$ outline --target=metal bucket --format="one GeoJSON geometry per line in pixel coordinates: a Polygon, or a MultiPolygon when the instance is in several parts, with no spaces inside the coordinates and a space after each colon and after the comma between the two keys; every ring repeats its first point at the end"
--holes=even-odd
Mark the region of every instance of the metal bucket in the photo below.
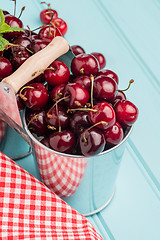
{"type": "Polygon", "coordinates": [[[114,195],[116,179],[124,151],[125,147],[125,143],[130,134],[132,130],[132,126],[128,131],[128,132],[122,142],[118,145],[109,150],[105,151],[98,155],[90,157],[79,156],[60,153],[50,149],[45,146],[38,141],[31,133],[28,129],[25,118],[25,112],[24,110],[23,118],[24,128],[32,142],[34,147],[33,153],[38,165],[41,178],[44,184],[62,198],[70,205],[83,215],[88,216],[98,212],[108,205],[114,195]]]}
{"type": "Polygon", "coordinates": [[[7,124],[3,121],[0,119],[0,150],[2,150],[4,146],[5,137],[7,126],[7,124]]]}

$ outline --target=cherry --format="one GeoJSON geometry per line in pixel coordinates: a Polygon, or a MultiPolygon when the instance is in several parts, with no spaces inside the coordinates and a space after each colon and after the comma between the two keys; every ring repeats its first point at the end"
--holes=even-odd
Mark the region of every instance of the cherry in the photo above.
{"type": "Polygon", "coordinates": [[[116,116],[113,108],[106,102],[101,102],[92,107],[91,109],[95,111],[89,111],[88,116],[88,118],[91,124],[94,125],[102,121],[106,122],[108,124],[100,124],[96,127],[104,130],[110,127],[114,124],[116,120],[116,116]]]}
{"type": "Polygon", "coordinates": [[[11,58],[11,62],[14,69],[15,70],[21,66],[30,56],[29,52],[28,51],[24,49],[24,50],[17,51],[13,52],[13,54],[11,58]]]}
{"type": "Polygon", "coordinates": [[[32,108],[34,110],[38,110],[42,108],[47,104],[48,100],[48,93],[46,88],[43,84],[39,83],[33,83],[21,89],[20,93],[20,97],[23,99],[24,103],[28,108],[32,108]],[[23,91],[23,95],[22,93],[23,91]]]}
{"type": "MultiPolygon", "coordinates": [[[[50,96],[53,102],[54,101],[55,101],[63,97],[64,95],[64,89],[66,85],[67,84],[61,84],[56,86],[55,86],[52,91],[50,95],[50,96]]],[[[60,104],[63,102],[61,101],[59,104],[60,104]]]]}
{"type": "Polygon", "coordinates": [[[90,91],[91,84],[91,80],[90,76],[86,75],[83,75],[76,77],[74,80],[75,83],[77,83],[83,87],[87,90],[90,91]]]}
{"type": "Polygon", "coordinates": [[[52,149],[59,152],[67,153],[71,153],[72,149],[73,150],[75,143],[75,139],[74,135],[71,131],[67,130],[62,130],[64,131],[52,133],[49,137],[49,144],[52,149]]]}
{"type": "Polygon", "coordinates": [[[43,24],[49,24],[51,20],[52,17],[53,19],[57,17],[58,15],[57,11],[49,8],[47,9],[45,9],[40,12],[40,19],[43,24]]]}
{"type": "Polygon", "coordinates": [[[12,65],[8,59],[2,56],[0,56],[0,80],[8,76],[12,73],[12,65]]]}
{"type": "Polygon", "coordinates": [[[48,25],[44,27],[39,31],[38,36],[39,39],[42,39],[48,42],[48,43],[52,41],[56,36],[62,36],[62,35],[58,28],[48,25]]]}
{"type": "Polygon", "coordinates": [[[71,66],[71,70],[73,74],[73,75],[77,76],[82,75],[92,75],[90,74],[96,75],[98,73],[99,69],[99,64],[97,60],[93,55],[89,54],[80,54],[76,56],[72,61],[71,66]]]}
{"type": "Polygon", "coordinates": [[[48,45],[48,42],[45,40],[39,39],[35,39],[34,41],[33,39],[32,46],[32,50],[35,54],[36,53],[44,48],[48,45]]]}
{"type": "Polygon", "coordinates": [[[69,97],[65,99],[66,104],[71,108],[75,108],[83,106],[88,102],[89,98],[89,92],[84,88],[78,84],[76,83],[69,83],[65,86],[64,91],[64,97],[69,97]]]}
{"type": "Polygon", "coordinates": [[[115,98],[115,97],[117,93],[118,88],[117,84],[115,80],[109,77],[101,75],[101,76],[96,77],[94,80],[94,97],[96,97],[96,98],[101,100],[104,99],[108,101],[109,101],[115,98]]]}
{"type": "Polygon", "coordinates": [[[116,73],[110,70],[104,69],[106,70],[102,70],[98,72],[97,76],[104,75],[108,77],[113,78],[117,83],[118,84],[119,83],[119,79],[116,73]]]}
{"type": "Polygon", "coordinates": [[[58,109],[58,117],[57,114],[56,107],[51,108],[52,109],[48,111],[46,115],[46,120],[47,124],[48,124],[56,128],[58,128],[60,124],[61,128],[64,129],[68,127],[69,123],[69,118],[66,112],[65,108],[61,107],[63,106],[59,106],[57,107],[58,109]],[[58,122],[60,121],[60,123],[58,122]]]}
{"type": "Polygon", "coordinates": [[[46,112],[44,110],[41,110],[37,111],[27,111],[26,118],[28,126],[28,128],[32,131],[30,132],[36,133],[37,136],[42,136],[46,135],[49,131],[48,127],[47,129],[47,124],[45,118],[46,112]]]}
{"type": "Polygon", "coordinates": [[[77,45],[73,45],[72,47],[71,45],[71,49],[75,56],[79,55],[80,54],[85,53],[85,51],[81,46],[77,45]]]}
{"type": "Polygon", "coordinates": [[[85,129],[89,127],[91,125],[88,119],[88,113],[84,111],[78,111],[76,112],[72,115],[72,116],[70,120],[70,126],[71,130],[75,135],[79,136],[84,130],[85,129]]]}
{"type": "Polygon", "coordinates": [[[19,111],[23,110],[25,107],[25,105],[22,99],[20,97],[18,92],[16,95],[16,98],[19,111]]]}
{"type": "Polygon", "coordinates": [[[18,45],[19,46],[13,46],[13,52],[22,50],[27,49],[25,50],[29,49],[27,50],[31,49],[31,44],[32,42],[29,37],[28,37],[24,35],[20,36],[19,36],[15,38],[14,37],[13,44],[18,45]]]}
{"type": "Polygon", "coordinates": [[[117,94],[113,100],[111,101],[114,105],[117,101],[122,100],[126,100],[126,96],[123,91],[119,90],[118,90],[117,94]]]}
{"type": "Polygon", "coordinates": [[[55,86],[60,84],[64,84],[68,82],[70,77],[70,72],[67,66],[62,62],[57,60],[53,62],[47,69],[46,71],[45,69],[44,75],[46,80],[51,86],[55,86]]]}
{"type": "Polygon", "coordinates": [[[50,148],[49,141],[49,137],[44,137],[40,142],[47,147],[50,148]]]}
{"type": "Polygon", "coordinates": [[[53,21],[51,22],[53,26],[56,26],[58,28],[62,35],[63,37],[66,33],[68,28],[67,23],[62,19],[57,17],[51,20],[53,21]]]}
{"type": "MultiPolygon", "coordinates": [[[[6,23],[11,27],[16,27],[23,28],[23,24],[21,20],[18,18],[12,15],[8,14],[9,15],[5,15],[5,23],[6,23]]],[[[13,31],[15,32],[7,32],[3,34],[6,39],[10,39],[18,36],[23,34],[23,32],[13,31]]]]}
{"type": "Polygon", "coordinates": [[[127,100],[120,100],[115,104],[114,108],[116,115],[117,122],[119,122],[122,126],[123,127],[132,126],[135,121],[137,120],[138,116],[138,108],[131,102],[127,100]]]}
{"type": "Polygon", "coordinates": [[[94,53],[90,53],[94,56],[95,56],[99,63],[100,67],[100,69],[103,69],[106,65],[106,60],[103,54],[96,52],[92,52],[94,53]]]}
{"type": "Polygon", "coordinates": [[[113,146],[119,144],[122,140],[124,135],[123,130],[123,129],[119,123],[117,122],[115,122],[112,126],[103,132],[104,134],[105,140],[107,144],[113,146]]]}
{"type": "Polygon", "coordinates": [[[105,144],[105,139],[103,134],[102,131],[94,127],[95,128],[89,129],[87,129],[80,135],[79,142],[80,147],[82,154],[86,156],[90,156],[98,154],[104,150],[105,144]]]}

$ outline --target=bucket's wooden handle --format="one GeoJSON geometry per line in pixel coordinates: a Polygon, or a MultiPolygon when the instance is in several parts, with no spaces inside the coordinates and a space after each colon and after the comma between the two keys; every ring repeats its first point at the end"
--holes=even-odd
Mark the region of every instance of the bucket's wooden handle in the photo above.
{"type": "Polygon", "coordinates": [[[43,70],[45,69],[56,59],[67,52],[69,49],[69,45],[67,41],[62,37],[57,36],[53,39],[49,45],[48,45],[43,49],[30,57],[12,74],[4,79],[2,81],[8,84],[14,91],[16,94],[19,90],[19,89],[31,80],[40,75],[43,70]]]}

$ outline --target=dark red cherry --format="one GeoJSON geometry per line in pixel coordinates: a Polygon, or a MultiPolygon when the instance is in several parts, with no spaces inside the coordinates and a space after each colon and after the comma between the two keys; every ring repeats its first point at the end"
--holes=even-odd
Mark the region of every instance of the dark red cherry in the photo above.
{"type": "Polygon", "coordinates": [[[34,40],[33,41],[32,46],[32,50],[35,54],[36,53],[44,48],[48,45],[48,42],[42,39],[36,39],[34,40]]]}
{"type": "MultiPolygon", "coordinates": [[[[6,23],[11,27],[16,27],[23,28],[23,24],[21,20],[18,18],[12,15],[8,14],[9,15],[5,15],[5,23],[6,23]]],[[[23,32],[13,31],[15,32],[7,32],[2,35],[7,39],[10,39],[18,36],[23,34],[23,32]]]]}
{"type": "Polygon", "coordinates": [[[12,73],[12,65],[8,59],[2,56],[0,56],[0,80],[8,76],[12,73]]]}
{"type": "Polygon", "coordinates": [[[118,84],[119,83],[119,79],[117,74],[114,72],[110,70],[104,69],[106,70],[102,70],[98,72],[97,76],[104,75],[108,77],[113,78],[117,83],[118,84]]]}
{"type": "Polygon", "coordinates": [[[75,83],[77,83],[83,87],[87,90],[90,91],[91,81],[91,80],[90,76],[86,75],[83,75],[76,77],[74,80],[75,83]]]}
{"type": "Polygon", "coordinates": [[[77,45],[73,45],[72,44],[71,49],[75,56],[79,55],[80,54],[85,53],[85,51],[81,46],[77,45]]]}
{"type": "Polygon", "coordinates": [[[22,50],[27,49],[25,50],[30,49],[31,49],[31,44],[32,42],[29,37],[22,35],[23,36],[19,36],[15,38],[14,37],[13,44],[17,45],[19,46],[14,46],[13,48],[13,52],[22,50]]]}
{"type": "Polygon", "coordinates": [[[95,56],[99,63],[100,67],[100,69],[103,69],[106,65],[106,60],[103,54],[102,53],[94,52],[90,54],[94,55],[92,56],[95,56]]]}
{"type": "Polygon", "coordinates": [[[21,66],[30,56],[30,53],[25,49],[22,50],[13,52],[11,59],[11,62],[14,69],[15,70],[21,66]]]}
{"type": "Polygon", "coordinates": [[[70,72],[67,66],[67,65],[60,61],[57,60],[53,62],[47,69],[46,71],[45,69],[44,75],[46,80],[51,86],[55,86],[60,84],[64,84],[68,82],[70,77],[70,72]]]}
{"type": "Polygon", "coordinates": [[[51,20],[52,16],[53,18],[53,19],[57,17],[58,15],[57,11],[49,8],[47,9],[45,9],[40,12],[40,19],[43,24],[49,24],[51,20]]]}
{"type": "Polygon", "coordinates": [[[89,54],[78,54],[72,61],[71,66],[71,70],[73,74],[73,75],[77,76],[82,75],[89,75],[89,77],[92,73],[92,75],[96,75],[98,73],[99,69],[99,64],[97,60],[93,55],[89,54]]]}
{"type": "Polygon", "coordinates": [[[62,35],[63,37],[66,33],[68,28],[67,23],[62,19],[57,17],[52,20],[52,24],[58,28],[62,35]]]}
{"type": "Polygon", "coordinates": [[[83,106],[88,102],[89,98],[89,92],[84,88],[78,84],[76,83],[69,83],[65,86],[64,91],[64,97],[69,97],[65,99],[65,101],[69,108],[75,108],[83,106]]]}
{"type": "Polygon", "coordinates": [[[111,105],[106,102],[101,102],[91,108],[91,109],[95,110],[93,111],[90,110],[88,114],[88,118],[91,124],[94,125],[102,121],[107,122],[107,124],[102,124],[102,123],[97,125],[96,127],[104,130],[110,127],[114,124],[116,120],[116,116],[114,110],[111,106],[111,105]]]}
{"type": "Polygon", "coordinates": [[[72,116],[70,120],[70,128],[73,133],[78,136],[84,131],[84,129],[88,128],[91,125],[88,119],[88,113],[84,111],[79,111],[75,112],[72,116]]]}
{"type": "Polygon", "coordinates": [[[122,140],[124,135],[123,130],[123,129],[119,123],[117,122],[116,121],[114,125],[103,132],[104,134],[105,140],[107,144],[113,146],[119,144],[122,140]]]}
{"type": "Polygon", "coordinates": [[[56,36],[62,36],[62,35],[58,28],[51,26],[46,26],[44,27],[39,31],[38,36],[39,39],[42,39],[48,42],[48,43],[52,41],[56,36]]]}
{"type": "Polygon", "coordinates": [[[132,126],[137,119],[138,117],[138,108],[131,102],[127,100],[121,100],[117,102],[114,107],[115,112],[117,121],[118,122],[122,125],[122,127],[132,126]]]}
{"type": "Polygon", "coordinates": [[[59,152],[67,153],[71,153],[74,147],[75,143],[75,138],[73,133],[68,130],[62,130],[64,131],[52,133],[49,137],[49,144],[52,149],[59,152]]]}
{"type": "Polygon", "coordinates": [[[28,111],[26,117],[27,122],[28,126],[29,130],[34,133],[38,136],[45,136],[49,131],[47,127],[47,122],[46,124],[45,116],[46,112],[42,110],[40,110],[35,112],[31,111],[28,111]]]}
{"type": "Polygon", "coordinates": [[[53,126],[58,129],[59,125],[59,121],[60,121],[60,125],[62,129],[64,129],[68,127],[69,123],[69,118],[67,112],[66,114],[66,109],[61,106],[58,106],[58,117],[57,114],[56,107],[54,107],[49,111],[48,112],[46,115],[46,120],[47,124],[51,125],[52,126],[53,126]]]}
{"type": "MultiPolygon", "coordinates": [[[[66,85],[67,84],[61,84],[56,86],[55,86],[52,91],[50,96],[53,102],[54,102],[63,97],[64,95],[64,89],[66,85]]],[[[60,101],[59,104],[61,103],[60,101]]]]}
{"type": "Polygon", "coordinates": [[[105,144],[105,139],[102,131],[94,127],[94,128],[87,130],[87,129],[82,133],[81,134],[79,139],[79,143],[81,151],[83,155],[88,156],[96,155],[100,153],[104,150],[105,144]]]}
{"type": "Polygon", "coordinates": [[[106,99],[104,100],[110,101],[115,98],[115,97],[117,93],[118,88],[117,84],[115,80],[109,77],[101,75],[101,76],[96,77],[94,80],[94,97],[96,97],[96,98],[101,100],[106,99]]]}
{"type": "Polygon", "coordinates": [[[24,89],[22,88],[20,96],[23,100],[25,105],[29,108],[32,108],[34,110],[39,110],[46,106],[46,105],[48,101],[48,93],[46,88],[43,84],[39,83],[33,83],[29,85],[24,87],[24,89]]]}
{"type": "Polygon", "coordinates": [[[20,97],[18,92],[16,95],[16,98],[19,111],[23,110],[25,107],[25,105],[22,99],[20,97]]]}
{"type": "Polygon", "coordinates": [[[40,142],[47,147],[50,148],[49,141],[49,137],[44,137],[40,142]]]}
{"type": "Polygon", "coordinates": [[[117,93],[117,94],[113,100],[111,101],[113,105],[118,101],[121,100],[126,100],[126,96],[123,91],[118,90],[117,93]]]}

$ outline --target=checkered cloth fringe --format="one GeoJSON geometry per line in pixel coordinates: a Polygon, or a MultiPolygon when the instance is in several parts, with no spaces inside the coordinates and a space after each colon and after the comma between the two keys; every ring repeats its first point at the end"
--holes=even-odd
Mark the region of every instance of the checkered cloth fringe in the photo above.
{"type": "Polygon", "coordinates": [[[35,178],[10,159],[0,152],[0,240],[17,240],[24,239],[49,240],[58,239],[56,240],[65,239],[86,239],[90,240],[95,239],[102,239],[87,219],[78,213],[40,182],[35,178]]]}

